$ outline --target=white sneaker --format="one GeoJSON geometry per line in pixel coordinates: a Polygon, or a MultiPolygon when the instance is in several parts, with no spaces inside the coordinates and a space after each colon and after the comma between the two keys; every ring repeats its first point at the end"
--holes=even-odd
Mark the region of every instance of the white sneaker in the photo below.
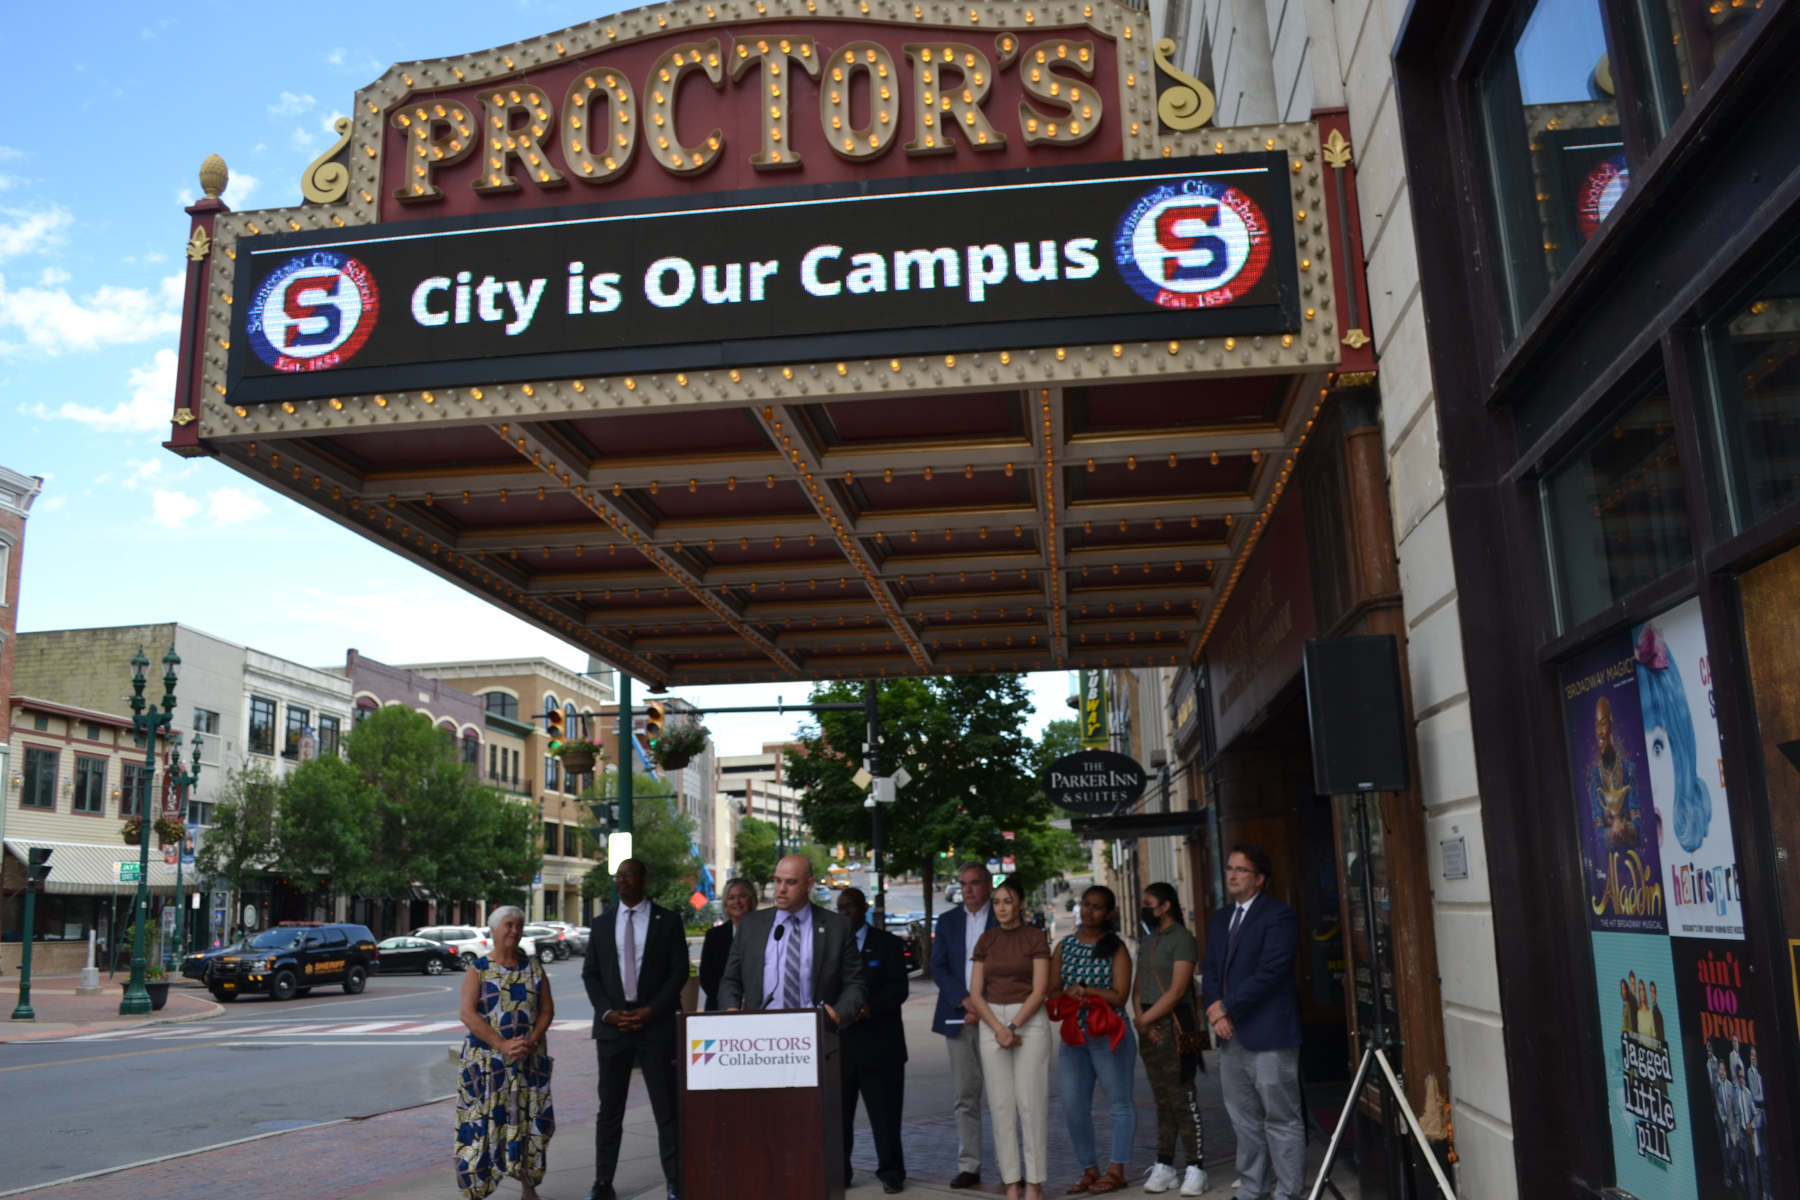
{"type": "Polygon", "coordinates": [[[1208,1178],[1204,1170],[1197,1166],[1191,1165],[1186,1168],[1185,1176],[1179,1194],[1185,1197],[1201,1196],[1207,1189],[1208,1178]]]}
{"type": "Polygon", "coordinates": [[[1151,1193],[1165,1193],[1177,1183],[1179,1177],[1173,1167],[1167,1164],[1157,1163],[1148,1173],[1148,1177],[1144,1187],[1145,1191],[1151,1193]]]}

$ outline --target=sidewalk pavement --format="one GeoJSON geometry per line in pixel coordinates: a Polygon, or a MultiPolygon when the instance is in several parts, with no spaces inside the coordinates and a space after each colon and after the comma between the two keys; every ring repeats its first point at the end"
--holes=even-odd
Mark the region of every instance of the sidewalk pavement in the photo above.
{"type": "Polygon", "coordinates": [[[77,996],[78,975],[34,976],[31,988],[31,1004],[37,1018],[32,1021],[13,1021],[8,1019],[19,1001],[19,985],[15,979],[0,983],[0,1043],[28,1041],[131,1028],[142,1025],[176,1024],[209,1019],[223,1014],[223,1006],[178,985],[171,987],[164,1009],[147,1015],[121,1016],[118,1011],[122,995],[121,979],[103,980],[101,996],[77,996]]]}

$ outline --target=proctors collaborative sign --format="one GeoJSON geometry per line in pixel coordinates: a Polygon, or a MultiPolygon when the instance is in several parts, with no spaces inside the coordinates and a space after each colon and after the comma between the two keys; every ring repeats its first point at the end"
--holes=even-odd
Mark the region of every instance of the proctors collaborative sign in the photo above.
{"type": "Polygon", "coordinates": [[[1170,163],[1105,165],[876,185],[842,185],[537,211],[530,219],[488,216],[247,239],[240,247],[232,345],[230,396],[234,403],[529,378],[1044,345],[1294,331],[1299,325],[1291,214],[1283,181],[1283,154],[1216,156],[1175,171],[1170,163]]]}

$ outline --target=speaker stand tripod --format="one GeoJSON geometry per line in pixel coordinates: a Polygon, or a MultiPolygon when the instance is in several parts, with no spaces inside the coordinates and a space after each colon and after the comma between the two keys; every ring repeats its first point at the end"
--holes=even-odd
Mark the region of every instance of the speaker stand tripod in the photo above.
{"type": "Polygon", "coordinates": [[[1399,1039],[1388,1026],[1381,969],[1371,848],[1368,833],[1367,792],[1356,792],[1353,801],[1353,814],[1356,825],[1364,915],[1370,948],[1370,973],[1374,1016],[1373,1027],[1365,1032],[1365,1050],[1308,1200],[1319,1200],[1323,1188],[1330,1187],[1334,1195],[1341,1196],[1329,1177],[1345,1133],[1372,1065],[1379,1065],[1386,1085],[1382,1092],[1385,1127],[1392,1131],[1391,1114],[1396,1107],[1404,1116],[1409,1129],[1446,1200],[1456,1200],[1455,1193],[1435,1156],[1387,1056],[1387,1049],[1399,1047],[1399,1039]]]}

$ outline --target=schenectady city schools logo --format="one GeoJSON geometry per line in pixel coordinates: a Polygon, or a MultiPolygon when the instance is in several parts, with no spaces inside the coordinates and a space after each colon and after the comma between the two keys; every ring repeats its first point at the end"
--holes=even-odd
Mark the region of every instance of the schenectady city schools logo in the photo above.
{"type": "Polygon", "coordinates": [[[251,342],[257,356],[271,368],[288,373],[331,369],[353,357],[373,331],[379,312],[379,295],[373,276],[361,262],[338,251],[320,250],[297,254],[281,264],[260,284],[247,317],[251,342]]]}
{"type": "Polygon", "coordinates": [[[1214,180],[1189,179],[1156,187],[1142,195],[1125,214],[1115,238],[1116,263],[1128,284],[1144,299],[1165,308],[1182,309],[1222,306],[1242,298],[1261,280],[1268,266],[1272,244],[1267,219],[1253,200],[1236,188],[1214,180]]]}

